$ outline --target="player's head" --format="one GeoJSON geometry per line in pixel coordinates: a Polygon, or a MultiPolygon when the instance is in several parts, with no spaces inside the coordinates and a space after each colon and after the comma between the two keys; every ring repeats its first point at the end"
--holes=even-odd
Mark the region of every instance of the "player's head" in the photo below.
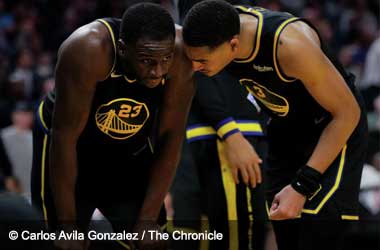
{"type": "Polygon", "coordinates": [[[118,54],[126,67],[126,71],[131,70],[127,68],[132,67],[135,75],[142,83],[148,87],[156,87],[167,73],[171,64],[174,51],[175,33],[175,27],[173,19],[168,12],[157,4],[147,3],[139,3],[128,8],[123,15],[120,31],[120,38],[118,42],[118,54]]]}
{"type": "Polygon", "coordinates": [[[220,71],[236,57],[238,51],[239,41],[238,37],[240,30],[240,22],[238,13],[231,4],[224,1],[212,0],[208,0],[195,4],[190,10],[184,20],[183,25],[183,37],[186,47],[186,52],[188,56],[192,61],[194,70],[199,71],[209,76],[214,75],[220,71]]]}

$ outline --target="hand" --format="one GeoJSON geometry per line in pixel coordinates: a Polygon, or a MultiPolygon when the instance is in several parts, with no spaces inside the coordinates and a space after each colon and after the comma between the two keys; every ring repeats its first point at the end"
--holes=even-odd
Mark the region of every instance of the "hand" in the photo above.
{"type": "Polygon", "coordinates": [[[277,194],[275,196],[270,209],[269,216],[271,220],[278,220],[293,219],[301,215],[302,210],[306,201],[306,197],[293,189],[291,185],[287,185],[277,194]]]}
{"type": "Polygon", "coordinates": [[[260,166],[258,165],[262,163],[262,161],[259,157],[254,149],[249,142],[245,139],[241,133],[235,133],[227,138],[224,142],[225,148],[226,157],[230,165],[231,170],[233,178],[236,184],[239,184],[238,171],[240,171],[243,181],[246,185],[252,184],[250,185],[255,188],[257,183],[261,183],[262,180],[260,166]]]}
{"type": "Polygon", "coordinates": [[[139,240],[133,242],[137,250],[163,250],[167,249],[167,242],[163,240],[157,240],[155,238],[151,239],[150,234],[149,235],[148,230],[158,231],[156,232],[162,233],[162,231],[160,227],[157,223],[146,221],[138,221],[134,227],[133,232],[138,234],[139,238],[139,240]],[[144,231],[145,231],[145,234],[144,239],[141,239],[144,231]]]}

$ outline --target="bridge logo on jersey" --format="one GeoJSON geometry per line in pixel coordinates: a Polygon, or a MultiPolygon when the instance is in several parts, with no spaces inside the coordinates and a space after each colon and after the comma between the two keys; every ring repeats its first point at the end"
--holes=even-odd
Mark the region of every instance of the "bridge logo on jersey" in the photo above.
{"type": "Polygon", "coordinates": [[[269,90],[265,87],[250,79],[239,79],[240,83],[259,101],[270,110],[275,114],[279,116],[285,116],[288,114],[289,110],[289,104],[287,100],[283,97],[269,90]]]}
{"type": "Polygon", "coordinates": [[[110,101],[106,104],[101,105],[97,110],[95,115],[96,123],[97,127],[105,134],[106,134],[112,138],[121,140],[126,139],[136,134],[145,124],[149,117],[149,111],[145,103],[138,102],[132,99],[126,98],[121,98],[110,101]]]}

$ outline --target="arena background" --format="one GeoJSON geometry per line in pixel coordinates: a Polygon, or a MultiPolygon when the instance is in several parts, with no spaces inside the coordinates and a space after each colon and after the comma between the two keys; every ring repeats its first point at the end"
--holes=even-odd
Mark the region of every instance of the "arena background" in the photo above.
{"type": "MultiPolygon", "coordinates": [[[[103,0],[58,0],[54,1],[42,0],[0,0],[0,188],[2,195],[11,193],[30,201],[30,171],[33,153],[31,129],[33,122],[33,113],[36,105],[43,95],[54,87],[54,70],[58,46],[78,27],[100,17],[120,17],[127,6],[140,1],[115,0],[111,1],[103,0]]],[[[365,220],[357,227],[352,228],[353,249],[380,249],[379,241],[380,235],[379,223],[380,211],[380,64],[379,0],[277,0],[263,1],[229,1],[233,3],[243,2],[252,3],[274,10],[287,11],[295,15],[307,18],[318,28],[323,38],[329,45],[331,49],[347,69],[356,75],[356,84],[363,94],[366,102],[370,132],[370,139],[367,159],[363,174],[361,199],[362,205],[362,216],[365,220]]],[[[161,1],[151,1],[162,5],[170,11],[177,23],[181,23],[184,14],[192,4],[200,1],[163,0],[161,1]]],[[[11,202],[6,199],[0,199],[0,209],[8,206],[11,202]]],[[[181,179],[175,181],[175,186],[192,185],[191,181],[181,183],[181,179]]],[[[273,243],[273,238],[269,237],[267,249],[276,249],[273,243]]],[[[180,163],[186,165],[186,153],[180,163]]]]}

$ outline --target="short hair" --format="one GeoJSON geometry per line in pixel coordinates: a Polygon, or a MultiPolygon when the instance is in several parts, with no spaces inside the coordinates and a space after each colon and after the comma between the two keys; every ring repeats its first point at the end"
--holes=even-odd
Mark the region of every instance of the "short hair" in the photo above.
{"type": "Polygon", "coordinates": [[[238,12],[233,6],[225,1],[217,0],[207,0],[196,4],[192,7],[186,16],[183,23],[183,38],[185,43],[190,46],[195,47],[207,46],[211,48],[214,48],[231,39],[235,35],[240,34],[240,21],[238,12]]]}
{"type": "Polygon", "coordinates": [[[169,12],[164,9],[160,5],[151,3],[140,3],[132,6],[127,9],[124,13],[122,19],[119,37],[127,44],[135,44],[139,38],[147,38],[151,39],[155,41],[160,41],[164,40],[168,38],[175,38],[175,27],[174,22],[169,12]]]}

